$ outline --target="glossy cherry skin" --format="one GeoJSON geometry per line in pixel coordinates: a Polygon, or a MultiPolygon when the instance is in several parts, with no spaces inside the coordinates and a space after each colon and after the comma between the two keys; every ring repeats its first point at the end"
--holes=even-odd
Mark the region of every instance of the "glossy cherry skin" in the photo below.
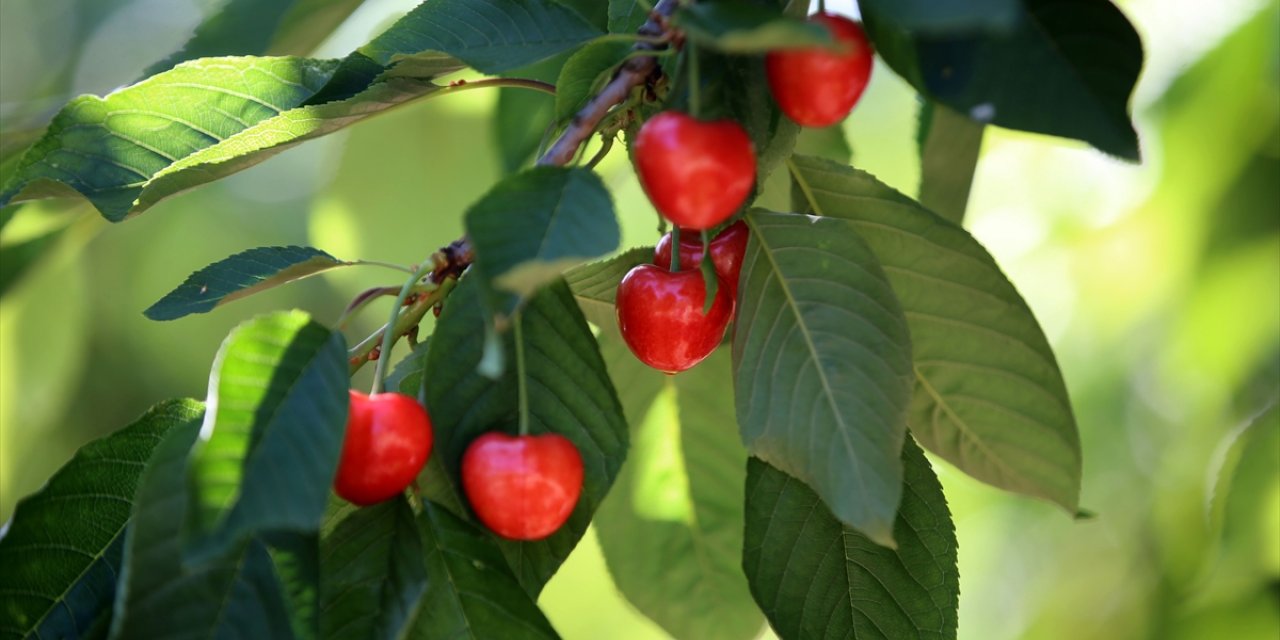
{"type": "Polygon", "coordinates": [[[557,434],[513,436],[495,431],[480,436],[469,445],[462,459],[461,470],[463,489],[475,513],[486,526],[502,537],[514,540],[538,540],[551,535],[569,518],[579,498],[583,483],[583,463],[577,448],[566,438],[557,434]]]}
{"type": "Polygon", "coordinates": [[[689,369],[711,354],[722,340],[734,308],[733,300],[723,282],[718,287],[709,312],[703,313],[706,289],[702,273],[696,269],[674,272],[662,267],[647,264],[637,266],[630,270],[619,284],[615,303],[620,331],[626,343],[636,357],[649,366],[667,373],[675,373],[689,369]]]}
{"type": "Polygon", "coordinates": [[[873,64],[873,49],[861,25],[846,17],[827,12],[810,16],[809,21],[825,25],[837,41],[847,47],[847,51],[838,53],[818,48],[779,50],[768,53],[765,59],[767,78],[775,100],[783,112],[796,123],[808,127],[826,127],[842,121],[856,104],[868,83],[873,64]]]}
{"type": "MultiPolygon", "coordinates": [[[[749,237],[749,230],[744,222],[738,221],[726,228],[713,238],[710,243],[711,258],[716,272],[722,281],[729,289],[730,298],[736,299],[736,294],[741,266],[749,237]]],[[[681,270],[698,270],[703,256],[703,245],[699,232],[681,229],[679,260],[681,270]]],[[[662,236],[655,248],[654,264],[663,268],[669,268],[671,260],[671,233],[662,236]]]]}
{"type": "Polygon", "coordinates": [[[681,228],[701,230],[717,226],[740,208],[750,193],[756,177],[756,158],[751,140],[739,124],[730,120],[700,121],[684,113],[669,111],[658,114],[643,124],[633,145],[634,160],[641,185],[659,213],[681,228]]]}
{"type": "Polygon", "coordinates": [[[414,398],[398,393],[385,393],[369,396],[351,389],[347,426],[334,485],[335,492],[344,499],[356,505],[365,506],[381,502],[402,493],[421,471],[432,449],[433,433],[431,422],[425,409],[414,398]]]}

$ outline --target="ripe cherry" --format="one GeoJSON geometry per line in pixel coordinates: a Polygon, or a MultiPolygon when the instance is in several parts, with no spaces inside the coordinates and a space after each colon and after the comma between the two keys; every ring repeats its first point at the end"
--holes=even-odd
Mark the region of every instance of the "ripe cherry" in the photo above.
{"type": "MultiPolygon", "coordinates": [[[[729,289],[729,297],[735,300],[742,260],[745,254],[749,234],[749,230],[744,222],[738,221],[726,228],[711,240],[710,245],[711,258],[716,272],[722,281],[729,289]]],[[[682,230],[680,236],[679,265],[681,270],[698,270],[703,257],[703,244],[698,232],[682,230]]],[[[655,248],[654,264],[666,268],[670,266],[671,256],[671,233],[662,236],[655,248]]]]}
{"type": "Polygon", "coordinates": [[[398,393],[385,393],[369,396],[351,389],[347,426],[334,485],[335,493],[353,504],[365,506],[386,500],[399,494],[414,480],[425,464],[433,444],[432,426],[426,410],[414,398],[398,393]]]}
{"type": "Polygon", "coordinates": [[[841,53],[815,48],[779,50],[768,53],[765,60],[768,81],[774,98],[783,112],[796,123],[809,127],[826,127],[841,121],[854,107],[868,83],[873,61],[873,50],[862,26],[846,17],[829,13],[819,13],[810,17],[808,21],[825,25],[831,32],[836,42],[848,48],[841,53]]]}
{"type": "Polygon", "coordinates": [[[733,312],[734,304],[723,281],[718,287],[709,312],[703,313],[706,291],[703,275],[697,269],[673,272],[659,266],[644,264],[632,268],[619,284],[615,303],[620,331],[625,341],[636,357],[649,366],[668,373],[674,373],[689,369],[711,354],[721,341],[733,312]]]}
{"type": "Polygon", "coordinates": [[[725,220],[741,207],[750,193],[756,177],[756,158],[750,138],[738,123],[730,120],[700,121],[686,114],[668,111],[651,118],[641,127],[634,144],[634,159],[641,185],[657,210],[670,221],[683,228],[701,230],[713,227],[725,220]]]}
{"type": "Polygon", "coordinates": [[[573,511],[581,492],[583,481],[583,463],[577,448],[565,437],[555,434],[512,436],[491,431],[479,437],[468,446],[461,463],[463,489],[475,513],[485,525],[500,536],[515,540],[537,540],[549,536],[561,527],[573,511]]]}

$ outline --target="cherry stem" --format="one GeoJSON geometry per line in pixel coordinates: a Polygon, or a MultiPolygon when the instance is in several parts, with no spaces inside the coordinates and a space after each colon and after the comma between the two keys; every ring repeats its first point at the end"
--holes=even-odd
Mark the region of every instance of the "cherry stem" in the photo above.
{"type": "Polygon", "coordinates": [[[817,0],[817,12],[821,14],[826,12],[825,0],[817,0]]]}
{"type": "Polygon", "coordinates": [[[514,336],[516,352],[519,422],[518,427],[519,436],[525,436],[529,435],[528,412],[528,395],[526,375],[525,352],[522,331],[522,313],[517,313],[514,319],[514,336]]]}
{"type": "Polygon", "coordinates": [[[671,233],[671,260],[669,268],[671,272],[679,272],[680,233],[680,229],[678,225],[673,225],[671,233]]]}
{"type": "Polygon", "coordinates": [[[412,274],[412,269],[404,266],[392,263],[372,260],[352,260],[349,264],[367,266],[379,266],[395,270],[407,274],[412,274]]]}
{"type": "Polygon", "coordinates": [[[395,340],[399,337],[396,328],[405,301],[409,294],[421,279],[433,271],[436,265],[433,261],[428,260],[423,262],[401,288],[391,311],[389,319],[383,332],[378,360],[375,369],[373,382],[370,395],[376,395],[382,392],[387,365],[395,340]]]}
{"type": "Polygon", "coordinates": [[[470,81],[460,80],[441,89],[439,93],[455,93],[473,89],[501,87],[531,89],[554,96],[556,92],[555,85],[545,82],[530,79],[514,78],[485,78],[485,79],[470,81]]]}

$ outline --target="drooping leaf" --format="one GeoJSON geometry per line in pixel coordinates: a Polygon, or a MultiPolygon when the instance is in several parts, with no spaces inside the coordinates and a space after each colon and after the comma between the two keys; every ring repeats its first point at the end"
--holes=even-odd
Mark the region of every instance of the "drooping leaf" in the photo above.
{"type": "Polygon", "coordinates": [[[1012,29],[1005,33],[960,34],[949,32],[933,35],[908,32],[883,9],[894,4],[886,0],[861,5],[869,34],[883,59],[927,98],[941,103],[977,121],[1012,128],[1084,140],[1104,152],[1135,161],[1139,159],[1138,139],[1128,114],[1128,103],[1143,62],[1143,49],[1136,30],[1110,0],[1023,0],[1012,29]]]}
{"type": "Polygon", "coordinates": [[[935,0],[862,0],[860,4],[861,11],[874,13],[884,22],[904,31],[916,33],[937,34],[967,33],[976,31],[987,32],[1005,32],[1015,27],[1022,11],[1017,0],[969,0],[962,2],[939,2],[935,0]]]}
{"type": "Polygon", "coordinates": [[[585,317],[603,331],[612,331],[616,334],[616,322],[615,301],[618,284],[628,271],[638,265],[653,262],[654,250],[650,247],[639,247],[631,249],[611,258],[578,266],[566,271],[564,275],[585,317]]]}
{"type": "Polygon", "coordinates": [[[921,165],[921,181],[919,191],[919,203],[958,225],[962,224],[979,155],[985,126],[966,117],[945,106],[926,101],[921,108],[918,140],[921,165]]]}
{"type": "MultiPolygon", "coordinates": [[[[573,442],[584,460],[584,488],[578,504],[566,524],[552,536],[537,542],[496,541],[520,582],[530,594],[536,595],[578,542],[616,476],[626,454],[628,438],[625,420],[593,337],[567,286],[560,280],[539,291],[521,313],[521,334],[526,363],[523,377],[516,366],[509,366],[497,381],[476,373],[483,354],[485,336],[477,329],[485,318],[478,283],[468,276],[451,295],[437,324],[426,359],[428,408],[431,413],[436,437],[432,458],[441,464],[428,466],[425,483],[428,496],[460,505],[458,474],[462,454],[473,439],[488,431],[514,431],[520,419],[519,385],[526,385],[530,433],[559,433],[573,442]]],[[[514,331],[502,337],[508,363],[516,363],[514,331]]]]}
{"type": "Polygon", "coordinates": [[[324,639],[357,638],[394,640],[401,637],[428,582],[416,517],[407,501],[395,499],[365,508],[355,509],[324,536],[321,542],[321,602],[320,637],[324,639]]]}
{"type": "Polygon", "coordinates": [[[954,527],[941,487],[921,449],[908,439],[903,449],[903,501],[893,527],[898,549],[885,548],[838,521],[818,496],[802,482],[753,457],[748,466],[746,486],[746,527],[743,565],[754,596],[780,638],[914,638],[948,640],[956,638],[958,598],[957,546],[954,527]]]}
{"type": "Polygon", "coordinates": [[[142,468],[167,432],[184,424],[198,424],[201,408],[194,400],[175,400],[158,404],[126,428],[82,447],[39,492],[20,501],[0,543],[0,638],[54,637],[80,637],[110,609],[120,568],[124,537],[142,468]]]}
{"type": "Polygon", "coordinates": [[[621,64],[631,50],[631,44],[624,42],[601,40],[584,46],[567,59],[561,67],[556,82],[556,89],[554,117],[556,121],[563,121],[579,110],[596,91],[608,81],[612,70],[621,64]]]}
{"type": "Polygon", "coordinates": [[[432,0],[420,4],[384,33],[360,49],[361,53],[385,66],[395,62],[399,56],[429,51],[442,52],[460,59],[483,73],[494,74],[534,63],[575,47],[603,34],[575,11],[552,0],[432,0]]]}
{"type": "Polygon", "coordinates": [[[310,247],[284,246],[280,247],[261,247],[244,251],[207,266],[193,273],[178,287],[148,308],[144,313],[151,320],[172,320],[196,313],[205,313],[223,304],[290,282],[334,268],[351,264],[333,257],[326,252],[310,247]]]}
{"type": "Polygon", "coordinates": [[[170,430],[144,468],[133,508],[131,526],[125,540],[124,561],[114,607],[116,613],[111,625],[111,637],[116,640],[184,637],[196,631],[211,637],[293,638],[286,603],[265,545],[255,540],[221,561],[194,565],[184,564],[181,546],[181,528],[191,502],[183,489],[188,454],[198,438],[200,427],[198,416],[170,430]]]}
{"type": "Polygon", "coordinates": [[[1048,499],[1076,513],[1081,475],[1080,442],[1066,389],[1051,348],[1030,309],[990,256],[971,235],[860,171],[824,160],[795,156],[791,169],[814,214],[850,220],[881,262],[906,315],[913,344],[915,387],[907,422],[919,443],[974,477],[998,487],[1048,499]]]}
{"type": "Polygon", "coordinates": [[[468,234],[475,252],[474,266],[488,290],[485,295],[495,316],[507,316],[521,300],[527,300],[542,286],[559,278],[562,271],[584,260],[604,255],[617,247],[620,231],[613,209],[611,196],[598,176],[588,169],[544,166],[522,172],[500,182],[468,210],[465,219],[468,234]],[[517,298],[510,302],[510,293],[517,298]]]}
{"type": "Polygon", "coordinates": [[[901,307],[876,258],[849,221],[753,210],[745,217],[751,233],[740,277],[738,317],[733,344],[737,416],[743,439],[751,454],[810,483],[839,519],[881,544],[892,545],[892,521],[900,498],[902,472],[898,457],[906,431],[906,413],[911,396],[911,345],[901,307]]]}
{"type": "Polygon", "coordinates": [[[243,324],[232,332],[218,353],[210,378],[209,407],[200,442],[192,452],[188,476],[192,501],[184,534],[184,550],[191,559],[201,560],[227,553],[253,534],[272,531],[315,532],[320,527],[341,447],[347,415],[348,375],[344,337],[311,320],[305,313],[294,311],[264,315],[243,324]]]}
{"type": "Polygon", "coordinates": [[[741,54],[761,54],[777,49],[811,47],[829,47],[834,49],[836,45],[829,31],[820,25],[809,23],[802,19],[788,16],[780,10],[773,10],[759,4],[726,0],[713,0],[684,5],[673,14],[673,22],[684,30],[687,38],[695,44],[726,53],[741,54]]]}
{"type": "Polygon", "coordinates": [[[405,637],[415,639],[454,638],[468,640],[485,640],[490,638],[531,639],[553,639],[558,637],[548,621],[512,573],[502,553],[483,531],[427,500],[418,519],[422,553],[427,575],[427,587],[413,614],[412,624],[405,637]]]}
{"type": "MultiPolygon", "coordinates": [[[[630,417],[636,431],[630,456],[609,498],[603,503],[595,521],[602,550],[617,587],[634,606],[677,638],[742,639],[757,637],[764,620],[751,598],[741,564],[746,453],[735,430],[731,362],[727,350],[721,350],[693,369],[672,378],[649,368],[646,383],[654,379],[665,392],[644,415],[630,417]]],[[[627,353],[637,368],[647,368],[627,353]]]]}

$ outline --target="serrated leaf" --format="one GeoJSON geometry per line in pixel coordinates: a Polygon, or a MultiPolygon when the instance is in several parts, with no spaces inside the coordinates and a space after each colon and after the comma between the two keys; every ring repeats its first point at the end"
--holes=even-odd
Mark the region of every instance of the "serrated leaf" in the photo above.
{"type": "Polygon", "coordinates": [[[919,443],[974,477],[995,486],[1051,500],[1074,514],[1078,505],[1081,470],[1080,443],[1066,388],[1049,344],[1030,309],[987,251],[969,234],[860,171],[824,160],[795,156],[791,169],[815,214],[849,220],[877,255],[903,307],[913,340],[915,387],[907,422],[919,443]]]}
{"type": "Polygon", "coordinates": [[[143,470],[132,514],[132,524],[125,539],[124,566],[120,574],[111,629],[112,639],[185,637],[196,630],[208,637],[292,638],[285,600],[265,546],[254,540],[223,560],[196,566],[184,565],[180,542],[182,524],[191,505],[187,492],[174,488],[183,486],[188,453],[198,437],[200,424],[197,418],[171,429],[143,470]]]}
{"type": "Polygon", "coordinates": [[[674,24],[683,29],[688,39],[696,44],[725,53],[742,54],[762,54],[775,49],[814,47],[835,49],[836,44],[829,31],[820,25],[809,23],[802,19],[788,16],[780,10],[773,10],[757,4],[723,0],[713,0],[683,5],[672,17],[674,24]]]}
{"type": "Polygon", "coordinates": [[[53,475],[42,490],[19,501],[12,520],[0,538],[0,638],[51,637],[81,637],[111,606],[120,569],[125,532],[142,468],[167,432],[185,423],[198,424],[201,406],[192,400],[174,400],[159,404],[124,429],[83,446],[68,463],[53,475]]]}
{"type": "MultiPolygon", "coordinates": [[[[764,620],[751,598],[741,566],[743,506],[746,455],[735,429],[730,355],[722,349],[695,368],[672,378],[649,368],[641,387],[656,383],[663,396],[631,421],[636,429],[631,454],[609,498],[603,503],[595,521],[599,542],[615,584],[635,607],[676,638],[741,639],[757,637],[764,620]]],[[[636,368],[647,368],[627,353],[636,368]]]]}
{"type": "Polygon", "coordinates": [[[221,346],[211,373],[207,415],[201,432],[201,441],[191,453],[188,478],[192,501],[184,534],[184,551],[194,561],[222,555],[257,533],[274,531],[313,532],[320,528],[342,443],[347,416],[348,382],[344,337],[312,321],[307,314],[295,311],[263,315],[236,328],[221,346]]]}
{"type": "Polygon", "coordinates": [[[321,542],[321,602],[320,637],[326,639],[355,638],[396,640],[401,637],[426,587],[427,577],[416,517],[407,501],[396,499],[353,511],[324,536],[321,542]]]}
{"type": "Polygon", "coordinates": [[[614,212],[611,196],[598,176],[588,169],[545,166],[524,171],[501,181],[466,212],[465,223],[475,254],[474,266],[487,290],[485,295],[495,316],[504,317],[541,287],[559,278],[562,271],[585,260],[606,254],[618,246],[620,231],[614,212]],[[512,303],[506,294],[514,294],[517,298],[512,303]]]}
{"type": "Polygon", "coordinates": [[[612,70],[622,63],[631,50],[631,44],[624,42],[602,40],[588,44],[577,51],[565,61],[556,80],[556,90],[554,119],[558,122],[567,119],[580,109],[594,93],[608,81],[612,70]]]}
{"type": "MultiPolygon", "coordinates": [[[[427,354],[427,402],[437,437],[432,458],[440,464],[428,466],[424,484],[430,498],[461,505],[458,475],[462,454],[473,439],[488,431],[514,431],[520,419],[518,397],[520,384],[528,385],[528,424],[531,433],[559,433],[574,442],[584,460],[584,487],[576,508],[565,525],[552,536],[537,542],[496,541],[523,587],[535,596],[581,538],[622,465],[628,444],[626,423],[592,335],[564,282],[558,281],[538,292],[521,313],[522,336],[527,364],[524,377],[518,376],[518,366],[509,366],[497,381],[476,373],[483,354],[485,337],[478,329],[485,316],[476,279],[467,276],[453,291],[439,320],[427,354]]],[[[516,363],[514,331],[502,338],[508,362],[516,363]]]]}
{"type": "Polygon", "coordinates": [[[1012,29],[1006,33],[966,34],[942,33],[931,35],[906,32],[875,2],[861,6],[871,38],[883,59],[927,98],[940,102],[977,121],[1012,128],[1084,140],[1104,152],[1137,162],[1140,156],[1137,136],[1128,114],[1128,103],[1143,63],[1143,50],[1137,31],[1109,0],[1024,0],[1012,29]]]}
{"type": "Polygon", "coordinates": [[[745,217],[751,233],[740,277],[738,317],[733,346],[737,416],[744,442],[751,454],[811,484],[840,520],[881,544],[892,545],[892,525],[902,489],[899,456],[906,429],[906,414],[911,395],[911,344],[902,310],[876,258],[849,221],[753,210],[745,217]]]}
{"type": "Polygon", "coordinates": [[[945,106],[926,101],[921,107],[918,137],[921,168],[919,203],[958,225],[962,224],[979,155],[985,126],[966,117],[945,106]]]}
{"type": "Polygon", "coordinates": [[[421,4],[402,18],[390,29],[360,49],[361,53],[384,65],[390,65],[400,56],[429,51],[442,52],[458,58],[483,73],[494,74],[534,63],[575,47],[603,33],[575,11],[552,0],[432,0],[421,4]]]}
{"type": "Polygon", "coordinates": [[[603,331],[611,331],[616,334],[617,324],[615,306],[617,287],[622,278],[636,265],[652,263],[654,252],[653,247],[640,247],[631,249],[611,258],[578,266],[565,272],[564,277],[571,289],[586,319],[603,331]]]}
{"type": "Polygon", "coordinates": [[[926,458],[910,439],[903,448],[903,500],[893,528],[898,549],[887,549],[838,521],[822,501],[807,485],[753,457],[748,466],[746,489],[746,528],[743,564],[754,596],[781,639],[850,638],[874,637],[948,640],[956,637],[958,598],[957,546],[954,527],[942,490],[926,458]]]}
{"type": "Polygon", "coordinates": [[[874,13],[893,27],[907,32],[936,34],[961,33],[978,31],[993,32],[1004,32],[1013,28],[1019,19],[1021,11],[1018,0],[967,0],[963,2],[939,2],[935,0],[862,0],[860,4],[861,11],[874,13]]]}
{"type": "Polygon", "coordinates": [[[311,247],[285,246],[281,247],[260,247],[239,253],[209,265],[193,273],[179,286],[147,309],[144,314],[152,320],[171,320],[197,313],[205,313],[223,304],[290,282],[334,268],[351,264],[340,260],[323,251],[311,247]]]}

